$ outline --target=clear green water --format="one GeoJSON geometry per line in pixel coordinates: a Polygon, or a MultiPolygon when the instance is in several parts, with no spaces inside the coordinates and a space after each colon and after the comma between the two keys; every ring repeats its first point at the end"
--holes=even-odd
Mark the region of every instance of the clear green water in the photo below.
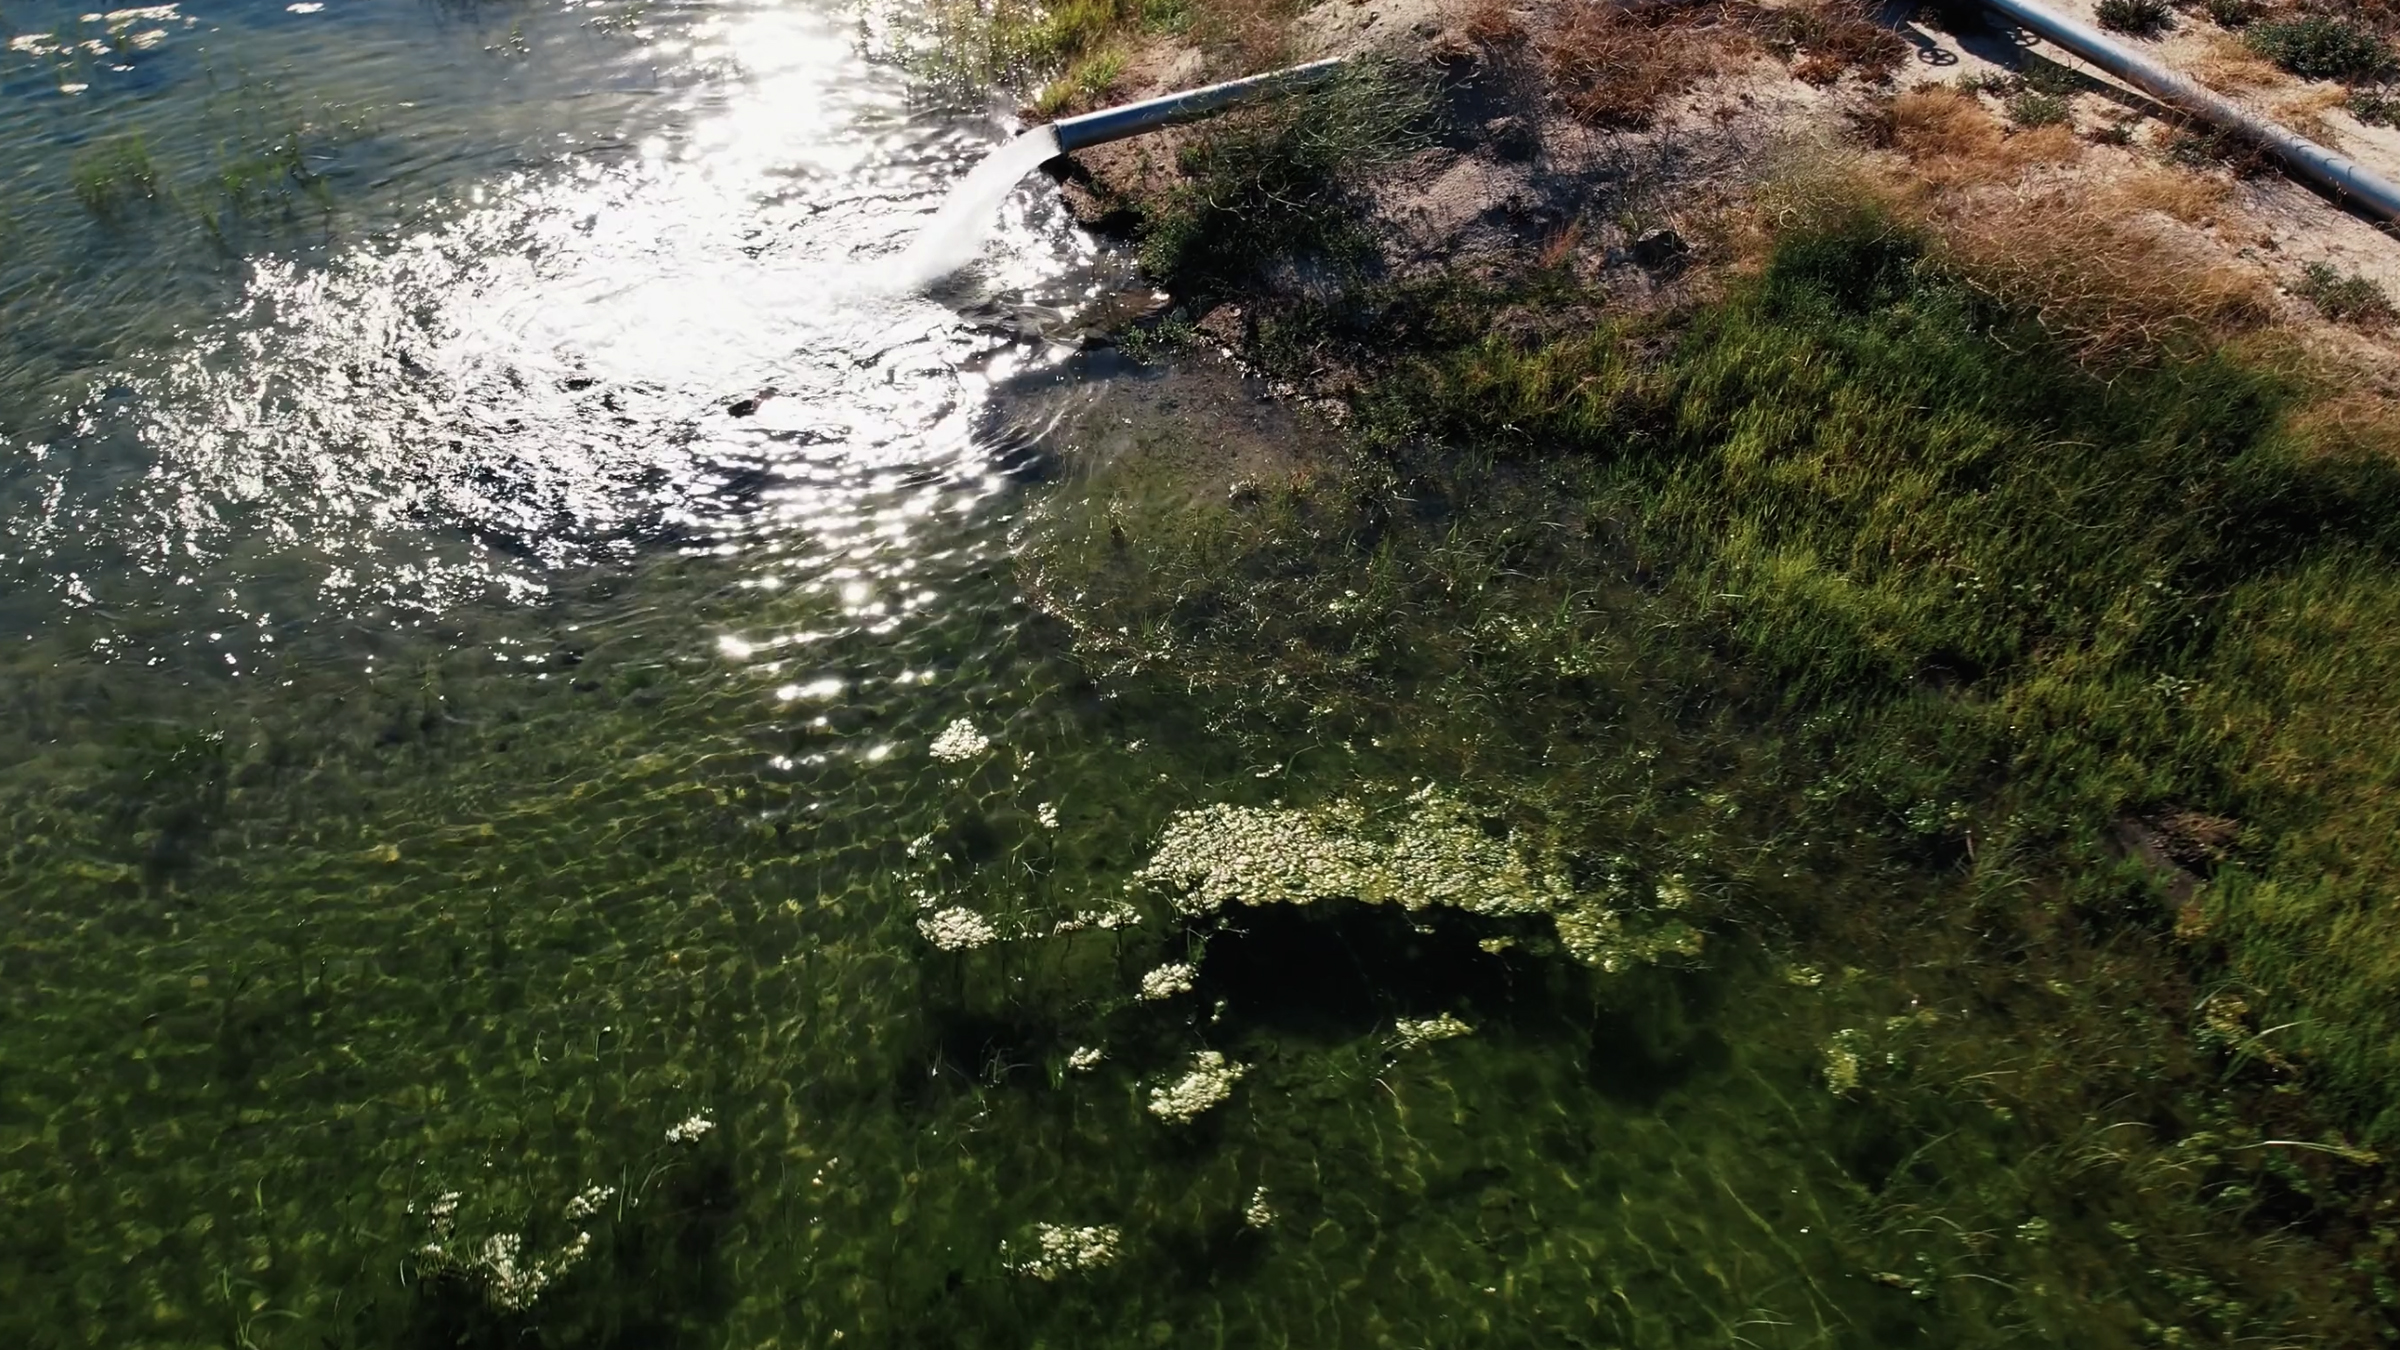
{"type": "MultiPolygon", "coordinates": [[[[127,24],[12,3],[0,71],[0,511],[0,754],[0,1330],[24,1345],[1931,1345],[2344,1340],[2349,1323],[2278,1291],[2311,1274],[2304,1251],[2253,1251],[2206,1158],[2112,1153],[2115,1123],[2045,1097],[2010,1030],[2026,1007],[1933,947],[1913,969],[1842,966],[1844,896],[1939,894],[1952,870],[1807,806],[1848,765],[1766,736],[1737,677],[1681,641],[1633,564],[1554,514],[1573,482],[1490,503],[1474,529],[1427,516],[1360,531],[1336,438],[1200,364],[1168,375],[1070,351],[1077,315],[1128,273],[1026,192],[979,270],[934,299],[882,293],[880,274],[997,127],[870,59],[876,25],[810,6],[244,4],[127,24]],[[1234,903],[1202,915],[1154,856],[1196,812],[1230,803],[1391,868],[1384,902],[1234,903]],[[1548,913],[1470,913],[1518,885],[1614,924],[1573,956],[1548,913]],[[1208,1053],[1243,1071],[1224,1099],[1177,1121],[1152,1104],[1208,1053]],[[151,181],[94,178],[138,136],[151,181]],[[1144,976],[1181,962],[1191,988],[1145,999],[1144,976]],[[1448,1016],[1473,1033],[1413,1042],[1405,1027],[1448,1016]],[[1089,1233],[1044,1259],[1043,1225],[1089,1233]],[[1531,566],[1527,537],[1576,536],[1531,566]]],[[[1195,863],[1255,882],[1260,860],[1205,851],[1195,863]]]]}

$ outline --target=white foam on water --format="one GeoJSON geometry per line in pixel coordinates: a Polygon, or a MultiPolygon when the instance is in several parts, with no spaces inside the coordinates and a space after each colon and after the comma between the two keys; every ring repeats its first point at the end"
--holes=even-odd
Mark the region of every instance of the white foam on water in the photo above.
{"type": "Polygon", "coordinates": [[[924,287],[958,270],[976,258],[1000,207],[1019,182],[1041,164],[1062,153],[1055,129],[1046,125],[1027,130],[989,155],[950,191],[932,220],[917,235],[897,265],[904,284],[912,288],[924,287]]]}

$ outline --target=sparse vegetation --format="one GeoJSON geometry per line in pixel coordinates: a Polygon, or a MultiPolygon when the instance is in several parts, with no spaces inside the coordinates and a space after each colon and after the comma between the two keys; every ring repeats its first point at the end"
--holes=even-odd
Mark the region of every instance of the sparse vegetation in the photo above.
{"type": "Polygon", "coordinates": [[[2171,24],[2173,12],[2166,0],[2100,0],[2094,14],[2102,27],[2135,36],[2150,37],[2165,31],[2171,24]]]}
{"type": "Polygon", "coordinates": [[[2260,11],[2256,0],[2206,0],[2204,10],[2211,21],[2221,27],[2232,29],[2244,27],[2257,18],[2260,11]]]}
{"type": "Polygon", "coordinates": [[[2018,127],[2031,128],[2067,124],[2071,118],[2071,106],[2066,97],[2029,88],[2019,92],[2009,99],[2006,105],[2007,120],[2018,127]]]}
{"type": "Polygon", "coordinates": [[[1577,0],[1540,40],[1538,50],[1561,105],[1579,119],[1601,127],[1638,128],[1649,124],[1660,105],[1704,74],[1714,61],[1705,37],[1692,31],[1693,11],[1668,4],[1621,6],[1610,0],[1577,0]]]}
{"type": "Polygon", "coordinates": [[[74,158],[70,171],[74,193],[86,210],[98,218],[115,219],[132,203],[158,198],[162,188],[159,171],[144,138],[136,132],[111,137],[74,158]]]}
{"type": "Polygon", "coordinates": [[[1161,198],[1141,204],[1140,255],[1152,276],[1178,290],[1215,288],[1254,277],[1272,262],[1304,255],[1340,268],[1359,264],[1369,246],[1348,208],[1361,175],[1404,155],[1424,140],[1423,120],[1430,106],[1421,88],[1399,73],[1367,66],[1306,97],[1229,116],[1211,125],[1185,148],[1180,158],[1185,180],[1161,198]]]}
{"type": "Polygon", "coordinates": [[[1807,4],[1760,10],[1750,21],[1771,46],[1793,55],[1792,75],[1805,83],[1822,86],[1832,84],[1845,74],[1854,72],[1873,82],[1887,79],[1903,64],[1910,50],[1906,41],[1876,19],[1870,7],[1859,0],[1817,0],[1807,4]]]}
{"type": "Polygon", "coordinates": [[[2357,80],[2372,77],[2392,66],[2392,51],[2382,37],[2366,26],[2333,15],[2319,13],[2255,23],[2246,36],[2251,49],[2285,70],[2308,79],[2357,80]]]}
{"type": "Polygon", "coordinates": [[[2386,87],[2367,89],[2353,89],[2347,92],[2342,107],[2363,124],[2383,126],[2400,125],[2400,99],[2393,96],[2386,87]]]}
{"type": "Polygon", "coordinates": [[[2299,280],[2292,288],[2294,294],[2309,302],[2328,318],[2355,324],[2381,324],[2390,322],[2395,316],[2394,306],[2389,296],[2377,282],[2354,272],[2346,275],[2329,263],[2318,261],[2305,264],[2299,280]]]}

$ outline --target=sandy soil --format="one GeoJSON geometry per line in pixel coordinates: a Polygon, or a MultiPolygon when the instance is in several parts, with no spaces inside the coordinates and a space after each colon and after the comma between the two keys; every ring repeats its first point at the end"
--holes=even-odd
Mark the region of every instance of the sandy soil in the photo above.
{"type": "MultiPolygon", "coordinates": [[[[1672,101],[1644,131],[1599,131],[1555,108],[1527,42],[1479,44],[1465,34],[1480,0],[1324,0],[1295,21],[1290,40],[1294,59],[1374,53],[1437,71],[1458,133],[1384,173],[1371,186],[1372,207],[1393,268],[1506,267],[1536,249],[1570,259],[1617,291],[1638,293],[1677,285],[1678,269],[1649,267],[1633,245],[1652,230],[1670,229],[1702,248],[1728,208],[1807,157],[1860,156],[1900,178],[1932,172],[1895,151],[1862,150],[1857,128],[1896,93],[2052,60],[2084,77],[2073,103],[2075,142],[2061,153],[2030,155],[2012,180],[1979,184],[1988,204],[2007,194],[2081,195],[2127,230],[2152,232],[2174,265],[2220,269],[2263,286],[2281,323],[2303,331],[2310,344],[2369,370],[2400,370],[2396,334],[2330,323],[2288,292],[2307,263],[2321,261],[2369,277],[2400,298],[2400,240],[2271,167],[2248,175],[2172,164],[2162,152],[2177,123],[2167,110],[2048,44],[2000,29],[1952,35],[1912,18],[1894,23],[1913,56],[1890,80],[1872,84],[1852,75],[1824,89],[1799,81],[1773,56],[1737,45],[1716,73],[1672,101]],[[2119,124],[2132,132],[2123,146],[2097,138],[2119,124]]],[[[2203,17],[2184,13],[2160,40],[2135,44],[2286,122],[2313,119],[2334,149],[2400,179],[2400,131],[2362,126],[2339,109],[2340,87],[2299,81],[2255,60],[2203,17]]],[[[1107,227],[1113,211],[1172,180],[1181,135],[1171,132],[1083,152],[1066,192],[1086,221],[1107,227]]],[[[1190,86],[1217,74],[1200,53],[1161,42],[1133,55],[1117,93],[1128,100],[1190,86]]],[[[1513,12],[1523,29],[1537,35],[1555,8],[1527,3],[1513,12]]],[[[2093,0],[2051,0],[2088,21],[2093,0]]],[[[1996,115],[2003,101],[1986,93],[1979,100],[1996,115]]]]}

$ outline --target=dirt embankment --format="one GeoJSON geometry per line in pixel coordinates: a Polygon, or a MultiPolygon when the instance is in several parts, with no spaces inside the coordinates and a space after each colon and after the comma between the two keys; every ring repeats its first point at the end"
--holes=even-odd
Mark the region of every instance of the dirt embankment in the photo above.
{"type": "MultiPolygon", "coordinates": [[[[2388,393],[2400,348],[2384,296],[2400,295],[2400,241],[2237,147],[2225,145],[2061,50],[1962,16],[1868,17],[1845,0],[1713,0],[1709,3],[1508,5],[1501,0],[1326,0],[1292,18],[1278,42],[1213,54],[1173,37],[1136,38],[1118,76],[1094,101],[1117,102],[1182,88],[1265,61],[1371,55],[1432,78],[1443,130],[1409,154],[1360,177],[1357,194],[1381,267],[1400,275],[1446,268],[1501,275],[1539,260],[1628,300],[1676,294],[1745,259],[1781,197],[1815,184],[1873,193],[1931,232],[2013,303],[2030,305],[2095,349],[2194,325],[2217,341],[2272,328],[2388,393]]],[[[2344,110],[2342,85],[2287,76],[2195,9],[2149,39],[2129,39],[2392,177],[2400,177],[2400,131],[2367,125],[2344,110]]],[[[1186,179],[1183,158],[1202,126],[1079,153],[1064,188],[1087,223],[1127,229],[1186,179]]],[[[2090,19],[2090,0],[2061,0],[2060,8],[2090,19]]]]}

